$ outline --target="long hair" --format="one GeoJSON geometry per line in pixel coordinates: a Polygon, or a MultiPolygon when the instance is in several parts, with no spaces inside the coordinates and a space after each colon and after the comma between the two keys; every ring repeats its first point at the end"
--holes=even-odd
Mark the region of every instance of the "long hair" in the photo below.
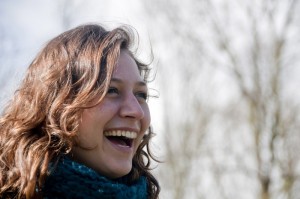
{"type": "MultiPolygon", "coordinates": [[[[78,131],[78,127],[82,111],[96,96],[101,96],[99,102],[103,99],[108,88],[112,74],[122,48],[130,50],[134,37],[133,30],[126,26],[107,31],[101,26],[92,24],[80,26],[63,33],[49,42],[29,66],[25,78],[4,111],[0,119],[0,196],[5,197],[30,198],[39,198],[42,194],[41,188],[48,174],[49,163],[55,161],[62,154],[68,154],[72,149],[74,137],[78,131]]],[[[157,198],[160,190],[158,182],[150,172],[150,160],[154,159],[149,149],[149,142],[154,132],[149,128],[133,159],[133,167],[129,175],[130,180],[134,181],[142,175],[146,176],[148,183],[148,198],[157,198]]],[[[137,64],[141,75],[147,80],[149,69],[147,65],[140,62],[131,53],[137,64]]]]}

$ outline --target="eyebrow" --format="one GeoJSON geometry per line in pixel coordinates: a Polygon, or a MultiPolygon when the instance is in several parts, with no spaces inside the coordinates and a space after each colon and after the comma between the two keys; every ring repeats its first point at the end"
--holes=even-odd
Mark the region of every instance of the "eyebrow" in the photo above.
{"type": "MultiPolygon", "coordinates": [[[[147,86],[146,82],[142,81],[137,81],[135,84],[139,86],[143,86],[147,87],[147,86]]],[[[123,80],[122,80],[118,78],[111,78],[111,82],[123,83],[123,80]]]]}

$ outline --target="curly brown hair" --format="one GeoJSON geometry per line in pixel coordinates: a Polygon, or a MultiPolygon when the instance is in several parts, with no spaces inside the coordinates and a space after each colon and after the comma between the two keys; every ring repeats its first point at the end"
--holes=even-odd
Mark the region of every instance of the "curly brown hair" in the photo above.
{"type": "MultiPolygon", "coordinates": [[[[96,97],[101,96],[99,102],[103,99],[108,88],[112,74],[120,53],[121,49],[130,49],[134,39],[134,33],[130,27],[124,26],[108,31],[98,24],[89,24],[77,27],[61,34],[49,42],[41,51],[30,65],[25,78],[11,100],[6,107],[0,119],[0,196],[18,198],[39,198],[42,194],[41,188],[48,174],[49,163],[57,160],[60,155],[69,153],[72,149],[74,137],[78,131],[79,119],[84,108],[89,108],[85,105],[96,97]]],[[[154,133],[149,128],[133,159],[133,168],[128,175],[133,182],[142,175],[148,179],[148,195],[151,199],[158,198],[160,187],[157,180],[150,172],[150,161],[155,159],[152,155],[149,148],[149,142],[154,133]]],[[[131,53],[137,64],[141,75],[147,82],[149,67],[136,59],[131,53]]]]}

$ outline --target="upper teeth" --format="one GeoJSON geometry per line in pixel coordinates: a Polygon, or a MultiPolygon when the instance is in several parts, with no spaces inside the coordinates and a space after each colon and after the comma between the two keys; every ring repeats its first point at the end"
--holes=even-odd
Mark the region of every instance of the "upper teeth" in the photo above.
{"type": "Polygon", "coordinates": [[[104,132],[104,135],[107,136],[123,136],[130,139],[133,139],[137,137],[137,133],[135,132],[120,130],[115,130],[111,131],[108,131],[104,132]]]}

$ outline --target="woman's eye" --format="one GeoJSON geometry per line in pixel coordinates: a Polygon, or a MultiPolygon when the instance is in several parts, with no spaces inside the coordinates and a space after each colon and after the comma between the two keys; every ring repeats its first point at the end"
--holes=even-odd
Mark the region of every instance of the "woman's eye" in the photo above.
{"type": "Polygon", "coordinates": [[[114,87],[110,87],[107,92],[107,94],[119,94],[119,93],[118,89],[114,87]]]}
{"type": "Polygon", "coordinates": [[[143,99],[143,100],[147,100],[148,98],[148,94],[145,92],[139,92],[135,94],[137,95],[136,96],[143,99]]]}

